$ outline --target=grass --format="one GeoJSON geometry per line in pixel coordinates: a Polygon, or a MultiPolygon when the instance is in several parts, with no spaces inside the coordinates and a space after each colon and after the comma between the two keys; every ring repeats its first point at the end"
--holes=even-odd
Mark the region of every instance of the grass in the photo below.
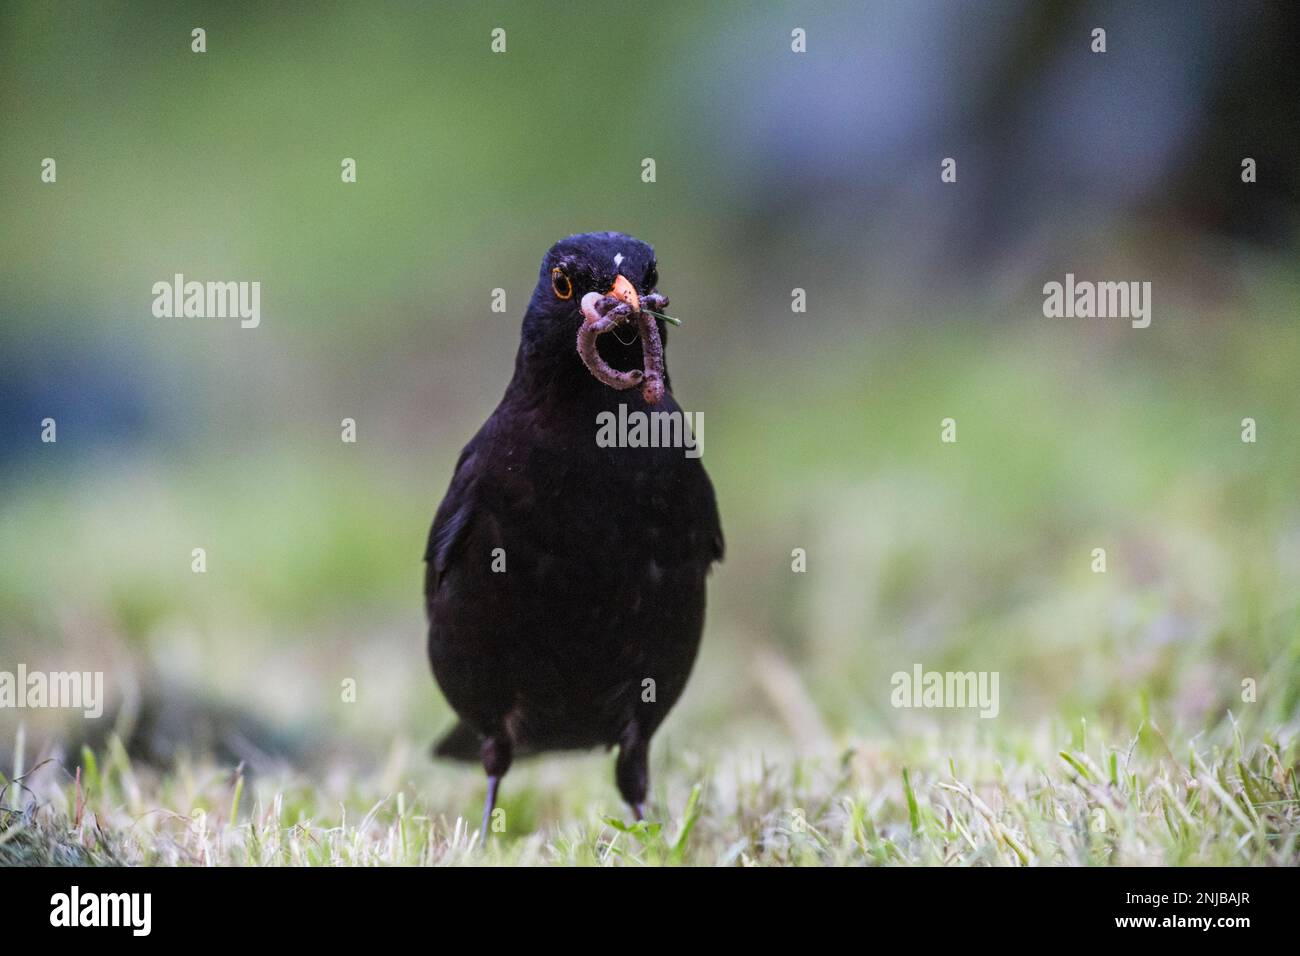
{"type": "Polygon", "coordinates": [[[711,767],[669,755],[649,820],[629,825],[607,782],[607,759],[573,758],[523,765],[506,777],[502,831],[482,846],[476,823],[483,787],[476,773],[430,767],[421,752],[397,745],[382,772],[354,775],[337,766],[322,779],[291,772],[254,777],[202,762],[162,774],[134,765],[115,738],[101,755],[85,749],[75,769],[53,759],[6,783],[8,809],[0,810],[0,863],[8,865],[250,865],[265,866],[518,864],[527,865],[913,865],[974,866],[1121,865],[1294,865],[1300,861],[1300,813],[1296,737],[1247,741],[1230,720],[1206,735],[1175,743],[1149,724],[1129,738],[1106,742],[1085,727],[1048,729],[1024,739],[934,733],[889,743],[861,741],[820,757],[774,763],[758,755],[711,767]]]}
{"type": "Polygon", "coordinates": [[[0,563],[0,668],[103,670],[113,702],[104,720],[57,723],[47,714],[0,712],[0,862],[114,864],[963,865],[1294,865],[1299,862],[1300,518],[1292,382],[1300,341],[1293,322],[1229,325],[1200,324],[1189,338],[1171,322],[1130,346],[1015,328],[914,327],[836,352],[811,344],[821,375],[803,378],[798,355],[760,359],[743,378],[721,370],[697,404],[711,416],[706,461],[718,489],[730,554],[712,578],[706,639],[690,687],[654,743],[651,820],[629,827],[605,753],[519,763],[504,781],[505,831],[480,847],[481,772],[429,762],[426,746],[451,719],[423,664],[419,553],[455,447],[485,410],[475,404],[444,425],[435,465],[402,428],[351,451],[333,435],[179,459],[148,448],[128,460],[48,457],[9,475],[0,505],[8,539],[24,560],[0,563]],[[1000,673],[999,716],[891,708],[890,675],[922,662],[926,669],[1000,673]],[[939,444],[939,421],[950,413],[960,421],[957,445],[939,444]],[[1239,421],[1248,413],[1262,423],[1259,442],[1242,443],[1239,421]],[[208,573],[190,572],[190,548],[208,546],[208,573]],[[792,548],[807,550],[807,573],[792,572],[792,548]],[[1095,547],[1108,550],[1107,573],[1092,572],[1095,547]],[[772,389],[798,402],[765,402],[772,389]]]}

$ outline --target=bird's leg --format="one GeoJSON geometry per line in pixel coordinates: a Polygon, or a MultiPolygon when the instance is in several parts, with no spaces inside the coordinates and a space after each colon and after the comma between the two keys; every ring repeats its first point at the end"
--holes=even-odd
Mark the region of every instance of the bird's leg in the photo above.
{"type": "Polygon", "coordinates": [[[641,732],[639,723],[634,719],[624,731],[620,739],[619,751],[616,763],[616,781],[623,799],[629,804],[637,821],[644,820],[646,798],[648,787],[648,763],[649,739],[641,732]]]}
{"type": "Polygon", "coordinates": [[[509,738],[502,733],[484,737],[481,747],[481,759],[488,778],[487,792],[482,822],[481,843],[485,845],[489,835],[492,815],[495,808],[498,787],[501,779],[508,770],[512,761],[512,747],[509,738]]]}
{"type": "Polygon", "coordinates": [[[486,845],[492,813],[494,809],[500,777],[494,776],[488,776],[487,791],[480,831],[482,835],[481,844],[486,845]]]}
{"type": "Polygon", "coordinates": [[[630,313],[629,307],[622,303],[612,306],[608,305],[617,301],[593,292],[584,296],[580,306],[584,319],[579,329],[577,340],[577,350],[587,368],[597,380],[618,390],[629,389],[641,383],[644,377],[641,370],[625,372],[614,369],[600,356],[597,344],[598,337],[625,322],[630,313]],[[597,309],[603,306],[606,311],[603,316],[597,309]]]}

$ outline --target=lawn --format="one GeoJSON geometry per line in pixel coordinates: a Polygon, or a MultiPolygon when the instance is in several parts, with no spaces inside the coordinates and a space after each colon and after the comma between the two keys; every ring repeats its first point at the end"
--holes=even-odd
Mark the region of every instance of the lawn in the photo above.
{"type": "MultiPolygon", "coordinates": [[[[424,665],[419,553],[458,445],[490,406],[449,407],[433,434],[415,425],[349,450],[334,435],[189,456],[147,446],[128,456],[37,461],[7,475],[3,527],[20,560],[0,568],[0,652],[31,667],[106,671],[111,710],[99,721],[63,720],[59,714],[0,713],[0,862],[90,864],[808,864],[975,865],[1300,863],[1297,731],[1300,727],[1300,522],[1293,372],[1300,355],[1296,326],[1257,315],[1228,324],[1201,317],[1137,332],[1034,330],[994,322],[903,328],[837,347],[815,340],[714,376],[681,374],[683,404],[709,416],[706,463],[716,483],[730,552],[714,575],[703,653],[685,696],[654,742],[650,821],[629,827],[606,753],[520,761],[503,782],[503,830],[483,845],[476,828],[485,786],[479,770],[432,762],[427,747],[452,719],[424,665]],[[893,707],[891,674],[925,668],[1000,674],[998,715],[893,707]],[[207,546],[207,572],[192,573],[191,547],[207,546]],[[958,442],[939,442],[942,418],[956,418],[958,442]],[[1245,416],[1259,423],[1256,443],[1240,440],[1245,416]]],[[[1280,286],[1268,301],[1294,302],[1294,291],[1280,286]]]]}
{"type": "Polygon", "coordinates": [[[0,862],[13,865],[450,865],[472,863],[543,865],[1196,865],[1295,865],[1300,826],[1295,743],[1245,742],[1230,723],[1192,741],[1170,741],[1150,724],[1125,741],[1107,742],[1085,728],[1056,727],[1019,739],[943,739],[937,736],[892,743],[861,741],[822,757],[775,762],[756,752],[706,765],[699,758],[674,756],[657,761],[661,783],[648,821],[631,825],[604,777],[605,760],[580,758],[524,767],[510,775],[502,827],[484,846],[475,821],[483,787],[474,773],[436,774],[417,749],[397,744],[379,771],[354,775],[341,767],[321,780],[293,772],[252,779],[210,763],[182,764],[166,775],[136,768],[116,740],[100,758],[86,751],[79,780],[52,762],[27,774],[34,789],[27,811],[4,810],[0,862]]]}

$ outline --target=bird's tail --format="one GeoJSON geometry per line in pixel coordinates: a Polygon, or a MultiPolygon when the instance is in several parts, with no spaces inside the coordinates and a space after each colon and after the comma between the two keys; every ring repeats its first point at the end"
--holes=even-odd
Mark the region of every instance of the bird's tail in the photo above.
{"type": "Polygon", "coordinates": [[[462,761],[477,762],[481,759],[481,749],[482,739],[478,732],[461,720],[434,745],[433,754],[434,758],[445,758],[462,761]]]}

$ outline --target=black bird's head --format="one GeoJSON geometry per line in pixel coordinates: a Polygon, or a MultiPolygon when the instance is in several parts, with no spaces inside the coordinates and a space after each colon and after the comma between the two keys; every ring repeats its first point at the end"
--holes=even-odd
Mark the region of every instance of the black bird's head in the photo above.
{"type": "MultiPolygon", "coordinates": [[[[572,235],[555,243],[542,259],[538,281],[523,322],[519,356],[519,367],[554,379],[564,372],[579,372],[594,384],[599,385],[585,369],[576,349],[577,332],[585,320],[580,307],[584,296],[593,292],[620,300],[635,310],[641,307],[641,298],[656,291],[659,279],[654,251],[647,243],[617,231],[572,235]]],[[[622,372],[643,368],[642,344],[635,325],[630,323],[598,338],[599,353],[612,368],[622,372]]],[[[662,320],[656,319],[661,338],[665,337],[662,320]]]]}

